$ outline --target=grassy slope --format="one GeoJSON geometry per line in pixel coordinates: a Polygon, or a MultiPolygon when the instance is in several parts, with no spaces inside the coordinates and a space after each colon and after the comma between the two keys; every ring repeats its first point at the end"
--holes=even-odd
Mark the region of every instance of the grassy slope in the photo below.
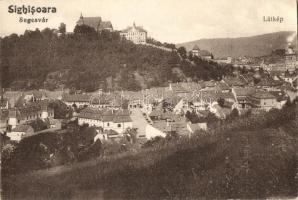
{"type": "Polygon", "coordinates": [[[50,170],[43,170],[25,175],[20,175],[9,179],[10,184],[4,183],[4,191],[10,193],[14,199],[80,199],[84,198],[89,199],[101,197],[108,199],[141,199],[180,198],[197,198],[201,197],[212,198],[258,198],[272,196],[294,196],[296,191],[294,176],[297,168],[294,156],[297,149],[297,124],[297,120],[276,129],[264,129],[256,131],[226,131],[220,135],[196,136],[190,140],[185,138],[177,141],[170,141],[166,145],[143,150],[138,153],[128,153],[100,160],[95,160],[69,167],[55,168],[60,173],[54,173],[50,170]],[[244,159],[245,149],[249,150],[248,164],[248,172],[244,166],[245,158],[244,159]]]}

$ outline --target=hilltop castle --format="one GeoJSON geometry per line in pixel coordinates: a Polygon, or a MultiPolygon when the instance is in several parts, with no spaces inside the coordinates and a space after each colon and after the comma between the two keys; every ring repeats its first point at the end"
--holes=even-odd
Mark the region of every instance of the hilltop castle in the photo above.
{"type": "Polygon", "coordinates": [[[101,17],[83,17],[82,13],[81,15],[78,21],[77,20],[77,25],[85,25],[89,26],[93,28],[98,32],[100,32],[104,30],[113,31],[113,27],[111,22],[109,21],[102,21],[101,17]]]}
{"type": "Polygon", "coordinates": [[[144,27],[140,26],[136,26],[134,22],[132,27],[128,27],[125,29],[121,31],[120,35],[122,38],[126,38],[126,39],[131,41],[136,44],[145,44],[147,39],[147,31],[142,28],[144,27]]]}

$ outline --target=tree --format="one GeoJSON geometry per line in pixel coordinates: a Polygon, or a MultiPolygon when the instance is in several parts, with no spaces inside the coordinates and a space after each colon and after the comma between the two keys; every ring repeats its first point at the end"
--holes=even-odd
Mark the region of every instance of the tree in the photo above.
{"type": "Polygon", "coordinates": [[[96,33],[96,30],[92,27],[85,25],[76,25],[74,29],[74,34],[77,35],[92,35],[96,33]]]}
{"type": "Polygon", "coordinates": [[[39,119],[37,119],[33,121],[29,124],[34,130],[34,132],[36,132],[47,129],[48,127],[49,129],[49,127],[47,123],[38,118],[39,119]]]}
{"type": "Polygon", "coordinates": [[[191,52],[188,57],[189,60],[192,61],[193,61],[193,54],[191,52]]]}
{"type": "Polygon", "coordinates": [[[1,66],[1,72],[0,83],[2,87],[2,88],[6,88],[8,87],[10,82],[9,75],[9,63],[8,59],[3,59],[1,64],[2,68],[1,66]]]}
{"type": "Polygon", "coordinates": [[[11,144],[8,144],[4,146],[2,150],[1,155],[2,162],[6,162],[5,161],[10,159],[13,152],[14,152],[15,148],[15,146],[11,144]]]}
{"type": "Polygon", "coordinates": [[[229,118],[234,119],[238,117],[239,117],[239,111],[235,108],[234,108],[229,116],[229,118]]]}
{"type": "Polygon", "coordinates": [[[219,98],[218,103],[219,106],[223,107],[225,102],[225,99],[221,98],[219,98]]]}
{"type": "Polygon", "coordinates": [[[59,100],[54,100],[56,101],[50,102],[49,106],[54,109],[54,118],[57,119],[61,119],[70,118],[72,113],[71,109],[69,109],[67,105],[63,102],[59,100]]]}
{"type": "Polygon", "coordinates": [[[180,55],[181,57],[185,59],[187,55],[186,56],[187,51],[186,51],[185,47],[181,46],[183,47],[179,47],[177,51],[180,55]]]}
{"type": "Polygon", "coordinates": [[[59,29],[59,33],[64,34],[66,33],[66,24],[64,23],[60,23],[60,25],[58,29],[59,29]]]}

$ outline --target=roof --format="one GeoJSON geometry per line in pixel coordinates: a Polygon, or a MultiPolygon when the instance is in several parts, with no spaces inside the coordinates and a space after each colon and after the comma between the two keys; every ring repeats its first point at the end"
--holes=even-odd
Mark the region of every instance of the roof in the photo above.
{"type": "Polygon", "coordinates": [[[213,81],[206,81],[204,82],[205,86],[206,87],[213,87],[217,84],[213,81]]]}
{"type": "Polygon", "coordinates": [[[256,89],[255,91],[255,88],[251,87],[247,87],[245,88],[233,88],[233,89],[235,93],[237,98],[242,97],[246,97],[254,93],[255,93],[256,89]]]}
{"type": "Polygon", "coordinates": [[[264,91],[257,91],[257,92],[251,95],[251,97],[259,99],[276,99],[276,97],[272,94],[270,92],[264,91]]]}
{"type": "Polygon", "coordinates": [[[30,130],[30,129],[34,130],[33,129],[30,125],[19,125],[15,127],[12,131],[13,132],[26,132],[30,130]]]}
{"type": "Polygon", "coordinates": [[[62,97],[62,101],[69,102],[89,102],[89,101],[91,97],[90,95],[84,94],[63,94],[62,97]]]}
{"type": "Polygon", "coordinates": [[[273,80],[274,79],[268,78],[262,78],[259,83],[256,84],[256,86],[275,86],[282,85],[282,82],[273,80]]]}
{"type": "Polygon", "coordinates": [[[80,112],[78,117],[81,118],[99,120],[105,122],[112,122],[112,121],[116,123],[129,122],[131,122],[132,121],[130,117],[129,112],[128,110],[110,110],[102,109],[87,107],[80,112]]]}
{"type": "Polygon", "coordinates": [[[143,28],[142,26],[136,26],[134,22],[133,26],[129,26],[125,29],[120,32],[128,32],[134,29],[135,30],[139,32],[146,32],[146,33],[148,32],[144,29],[143,28]]]}
{"type": "Polygon", "coordinates": [[[116,116],[128,116],[130,114],[129,111],[130,110],[124,109],[119,109],[121,110],[117,110],[115,113],[116,116]]]}
{"type": "Polygon", "coordinates": [[[101,120],[102,118],[102,116],[103,110],[101,110],[94,108],[88,107],[86,108],[80,111],[82,112],[79,113],[79,117],[84,118],[90,119],[94,119],[101,120]]]}
{"type": "Polygon", "coordinates": [[[244,86],[246,83],[244,79],[242,78],[244,77],[227,77],[229,78],[225,78],[224,81],[230,86],[244,86]]]}
{"type": "Polygon", "coordinates": [[[96,30],[98,30],[99,27],[101,22],[101,17],[85,17],[81,16],[79,20],[77,21],[77,25],[86,25],[92,27],[96,30]]]}
{"type": "Polygon", "coordinates": [[[112,23],[109,21],[102,21],[100,24],[98,29],[100,30],[109,29],[113,29],[112,23]]]}
{"type": "Polygon", "coordinates": [[[281,91],[270,91],[271,94],[276,97],[277,101],[280,101],[278,102],[282,101],[287,100],[287,96],[285,92],[281,91]]]}
{"type": "Polygon", "coordinates": [[[201,49],[197,46],[199,45],[194,45],[193,50],[199,50],[201,49]]]}
{"type": "Polygon", "coordinates": [[[132,120],[130,116],[128,115],[125,116],[114,116],[113,121],[115,123],[132,122],[132,120]]]}
{"type": "Polygon", "coordinates": [[[39,99],[43,97],[41,96],[45,96],[46,98],[46,93],[43,91],[34,90],[26,92],[25,91],[24,95],[33,95],[34,97],[39,99]]]}
{"type": "Polygon", "coordinates": [[[231,89],[226,83],[220,82],[216,84],[216,88],[220,90],[230,90],[231,89]]]}
{"type": "Polygon", "coordinates": [[[226,99],[230,99],[235,100],[234,94],[231,92],[218,92],[217,94],[216,92],[218,100],[220,98],[226,99]]]}
{"type": "Polygon", "coordinates": [[[45,110],[49,110],[49,109],[53,110],[53,109],[49,107],[49,101],[47,100],[39,100],[41,101],[32,102],[28,104],[20,106],[15,108],[9,109],[9,114],[7,115],[11,118],[23,119],[31,115],[37,115],[41,114],[41,111],[45,110]]]}

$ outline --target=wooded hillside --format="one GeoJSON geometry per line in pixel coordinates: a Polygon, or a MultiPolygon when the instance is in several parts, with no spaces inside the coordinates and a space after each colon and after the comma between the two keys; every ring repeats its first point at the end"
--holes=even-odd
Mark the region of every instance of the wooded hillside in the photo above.
{"type": "Polygon", "coordinates": [[[165,85],[170,81],[176,82],[186,79],[187,77],[199,79],[218,79],[225,73],[226,69],[222,68],[215,63],[210,63],[201,60],[195,65],[191,65],[189,62],[181,61],[177,53],[173,52],[164,51],[157,48],[133,44],[132,42],[121,40],[118,32],[107,32],[97,33],[90,28],[82,27],[76,27],[74,34],[64,35],[59,37],[50,29],[27,31],[22,35],[13,34],[1,39],[2,62],[4,78],[2,83],[6,87],[11,87],[17,89],[28,89],[44,87],[48,89],[54,89],[58,87],[64,87],[80,89],[88,91],[93,91],[99,88],[106,90],[115,90],[120,89],[137,90],[148,87],[165,85]],[[176,68],[182,69],[182,75],[177,73],[176,68]]]}

